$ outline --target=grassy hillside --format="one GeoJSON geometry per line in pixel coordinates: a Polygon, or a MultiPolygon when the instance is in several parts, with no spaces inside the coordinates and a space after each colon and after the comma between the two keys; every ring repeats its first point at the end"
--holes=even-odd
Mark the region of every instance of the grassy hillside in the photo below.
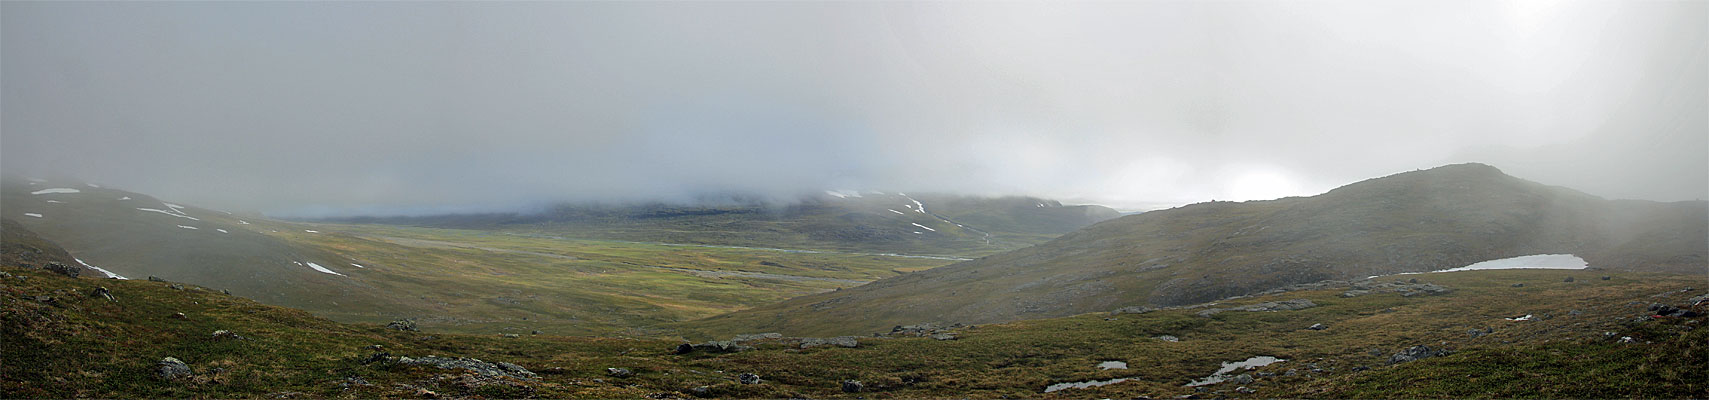
{"type": "Polygon", "coordinates": [[[1212,202],[1124,217],[1072,232],[1048,243],[835,292],[801,297],[787,302],[711,318],[696,325],[719,331],[770,330],[815,334],[870,331],[891,326],[926,322],[983,323],[1061,316],[1139,305],[1180,305],[1254,293],[1289,284],[1397,273],[1442,270],[1487,260],[1535,254],[1577,253],[1599,269],[1702,273],[1708,269],[1709,205],[1703,202],[1665,203],[1605,200],[1564,188],[1548,186],[1508,176],[1488,165],[1466,164],[1405,173],[1348,185],[1318,196],[1242,203],[1212,202]]]}
{"type": "Polygon", "coordinates": [[[815,252],[566,239],[543,235],[371,225],[305,224],[242,216],[166,202],[136,193],[72,182],[7,180],[3,201],[9,215],[6,241],[8,257],[37,255],[9,250],[53,247],[18,240],[10,233],[35,231],[71,251],[41,257],[59,257],[72,266],[71,255],[134,280],[150,277],[220,289],[269,304],[289,306],[344,322],[382,322],[409,317],[432,329],[465,332],[545,332],[555,334],[645,334],[661,324],[701,318],[947,264],[955,259],[859,253],[815,252]]]}
{"type": "Polygon", "coordinates": [[[619,205],[562,204],[540,214],[504,214],[340,219],[336,221],[513,232],[590,239],[866,252],[964,256],[986,255],[1039,243],[1087,225],[1119,216],[1114,210],[1099,206],[1064,206],[1053,200],[1024,197],[989,198],[871,192],[859,193],[848,192],[807,198],[789,205],[755,201],[709,206],[684,206],[660,204],[619,205]]]}
{"type": "Polygon", "coordinates": [[[1421,280],[1451,289],[1447,294],[1411,296],[1391,292],[1344,298],[1337,286],[1225,301],[1208,307],[1223,308],[1286,300],[1311,300],[1317,307],[1278,312],[1222,312],[1204,318],[1196,308],[1113,315],[1103,313],[956,329],[954,341],[922,337],[860,338],[857,349],[831,346],[802,349],[777,339],[748,343],[758,349],[740,352],[672,354],[676,340],[476,335],[391,330],[375,325],[349,325],[192,286],[177,289],[165,282],[71,279],[34,270],[4,267],[0,276],[0,398],[259,397],[360,398],[384,397],[593,398],[920,398],[924,397],[1157,398],[1194,394],[1207,397],[1452,398],[1498,396],[1686,398],[1709,395],[1704,365],[1709,334],[1703,317],[1648,317],[1651,302],[1709,312],[1689,299],[1704,294],[1702,277],[1623,272],[1602,281],[1593,273],[1552,271],[1481,271],[1424,275],[1421,280]],[[482,375],[470,371],[401,363],[398,355],[418,359],[431,355],[514,363],[538,375],[534,380],[482,375]],[[1270,355],[1287,360],[1247,372],[1254,382],[1210,384],[1200,392],[1182,385],[1212,374],[1221,363],[1270,355]],[[1392,355],[1419,344],[1450,353],[1396,365],[1388,362],[1392,355]],[[1102,387],[1043,392],[1051,384],[1120,378],[1130,380],[1102,387]],[[191,374],[168,379],[155,374],[165,356],[183,360],[191,374]],[[861,393],[844,393],[843,381],[861,381],[861,393]],[[1127,369],[1099,369],[1104,361],[1125,361],[1127,369]],[[758,374],[759,384],[738,383],[740,374],[758,374]],[[114,300],[91,296],[97,287],[107,288],[114,300]],[[610,375],[605,368],[626,368],[633,376],[610,375]],[[214,336],[221,329],[243,337],[214,336]]]}
{"type": "Polygon", "coordinates": [[[373,300],[373,293],[354,281],[311,269],[306,263],[315,263],[336,272],[349,269],[347,260],[312,246],[296,245],[273,236],[279,232],[300,231],[305,227],[163,201],[143,194],[67,181],[8,179],[0,182],[0,201],[11,219],[37,234],[64,247],[72,255],[95,266],[138,280],[151,276],[214,287],[273,304],[312,309],[336,307],[336,301],[373,300]]]}

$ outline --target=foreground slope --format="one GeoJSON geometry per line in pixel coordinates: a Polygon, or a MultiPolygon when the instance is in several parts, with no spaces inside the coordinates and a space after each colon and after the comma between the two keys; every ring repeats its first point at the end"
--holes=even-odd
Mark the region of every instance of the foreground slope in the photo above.
{"type": "Polygon", "coordinates": [[[1044,244],[860,286],[699,321],[689,326],[711,332],[774,330],[807,334],[858,333],[923,322],[984,323],[1068,315],[1140,305],[1181,305],[1252,293],[1290,284],[1395,273],[1443,270],[1487,260],[1535,254],[1576,254],[1601,269],[1705,273],[1709,239],[1709,206],[1702,202],[1609,201],[1568,189],[1513,178],[1488,165],[1462,164],[1394,175],[1348,185],[1318,196],[1242,203],[1210,202],[1125,217],[1093,225],[1044,244]]]}
{"type": "Polygon", "coordinates": [[[1614,272],[1605,281],[1586,271],[1475,271],[1425,275],[1422,283],[1449,288],[1444,294],[1410,296],[1388,291],[1346,298],[1344,290],[1387,282],[1346,282],[1198,307],[1119,315],[1095,314],[942,331],[954,340],[904,336],[857,338],[857,348],[830,346],[803,348],[786,338],[744,342],[757,349],[743,352],[674,354],[675,340],[443,334],[334,323],[300,311],[266,305],[191,285],[133,280],[72,279],[37,270],[0,266],[0,397],[8,398],[374,398],[378,397],[595,398],[928,398],[1114,398],[1199,396],[1368,398],[1587,397],[1691,398],[1709,396],[1706,317],[1668,310],[1662,318],[1653,303],[1700,313],[1709,310],[1700,281],[1687,276],[1614,272]],[[1221,364],[1257,356],[1286,359],[1202,389],[1183,386],[1213,374],[1221,364]],[[494,375],[491,369],[440,368],[403,362],[432,356],[477,358],[462,365],[511,362],[533,374],[494,375]],[[1210,308],[1230,308],[1282,301],[1311,301],[1315,306],[1290,311],[1201,313],[1210,308]],[[1127,378],[1112,385],[1045,392],[1055,384],[1127,378]],[[162,378],[159,362],[168,357],[184,362],[183,374],[162,378]],[[1429,354],[1429,358],[1396,363],[1396,354],[1429,354]],[[1101,369],[1100,363],[1125,361],[1127,369],[1101,369]],[[756,374],[758,383],[739,383],[743,374],[756,374]]]}

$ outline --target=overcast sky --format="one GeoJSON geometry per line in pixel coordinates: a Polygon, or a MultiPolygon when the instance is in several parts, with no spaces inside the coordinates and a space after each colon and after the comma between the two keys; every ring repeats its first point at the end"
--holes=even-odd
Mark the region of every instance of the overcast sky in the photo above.
{"type": "Polygon", "coordinates": [[[1385,1],[1151,1],[1087,3],[885,2],[644,3],[546,2],[2,2],[0,10],[0,161],[7,172],[70,176],[208,207],[277,213],[487,208],[566,200],[679,200],[720,193],[786,198],[831,188],[1033,195],[1134,209],[1211,200],[1243,200],[1314,194],[1357,180],[1456,162],[1487,162],[1513,175],[1612,198],[1709,199],[1709,2],[1385,1]]]}

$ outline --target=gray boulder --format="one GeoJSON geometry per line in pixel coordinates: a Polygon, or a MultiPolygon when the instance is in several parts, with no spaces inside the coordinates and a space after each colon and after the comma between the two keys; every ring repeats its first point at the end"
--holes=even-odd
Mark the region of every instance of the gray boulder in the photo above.
{"type": "Polygon", "coordinates": [[[607,368],[607,374],[612,377],[621,378],[625,378],[633,376],[633,372],[628,369],[624,368],[607,368]]]}
{"type": "Polygon", "coordinates": [[[156,376],[163,379],[172,380],[190,376],[193,372],[187,364],[176,358],[172,357],[166,357],[156,363],[156,376]]]}
{"type": "Polygon", "coordinates": [[[749,373],[743,373],[738,376],[738,381],[742,384],[757,384],[761,382],[761,378],[757,374],[749,373]]]}
{"type": "Polygon", "coordinates": [[[861,381],[853,380],[844,380],[841,384],[842,391],[846,393],[858,393],[864,391],[864,386],[861,381]]]}
{"type": "Polygon", "coordinates": [[[110,290],[104,287],[98,287],[91,291],[90,297],[103,299],[116,302],[117,301],[110,291],[110,290]]]}
{"type": "Polygon", "coordinates": [[[1162,335],[1155,337],[1155,339],[1167,342],[1179,342],[1180,339],[1174,336],[1168,335],[1162,335]]]}
{"type": "Polygon", "coordinates": [[[1238,385],[1242,385],[1251,384],[1255,382],[1255,378],[1250,374],[1246,374],[1244,373],[1228,379],[1227,382],[1232,383],[1238,385]]]}
{"type": "Polygon", "coordinates": [[[1314,323],[1314,324],[1308,327],[1307,329],[1312,330],[1324,330],[1328,328],[1328,326],[1320,323],[1314,323]]]}

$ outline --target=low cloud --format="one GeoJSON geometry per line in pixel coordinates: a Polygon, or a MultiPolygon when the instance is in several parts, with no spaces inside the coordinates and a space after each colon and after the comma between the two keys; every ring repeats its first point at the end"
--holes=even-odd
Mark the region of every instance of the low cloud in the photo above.
{"type": "Polygon", "coordinates": [[[1351,181],[1455,162],[1486,162],[1521,177],[1618,198],[1684,200],[1709,198],[1709,61],[1703,2],[1428,2],[1355,2],[891,3],[3,3],[0,23],[0,161],[8,172],[66,175],[225,209],[329,214],[523,209],[557,201],[693,201],[730,194],[783,201],[827,188],[1036,195],[1136,209],[1214,199],[1237,200],[1314,194],[1351,181]]]}

